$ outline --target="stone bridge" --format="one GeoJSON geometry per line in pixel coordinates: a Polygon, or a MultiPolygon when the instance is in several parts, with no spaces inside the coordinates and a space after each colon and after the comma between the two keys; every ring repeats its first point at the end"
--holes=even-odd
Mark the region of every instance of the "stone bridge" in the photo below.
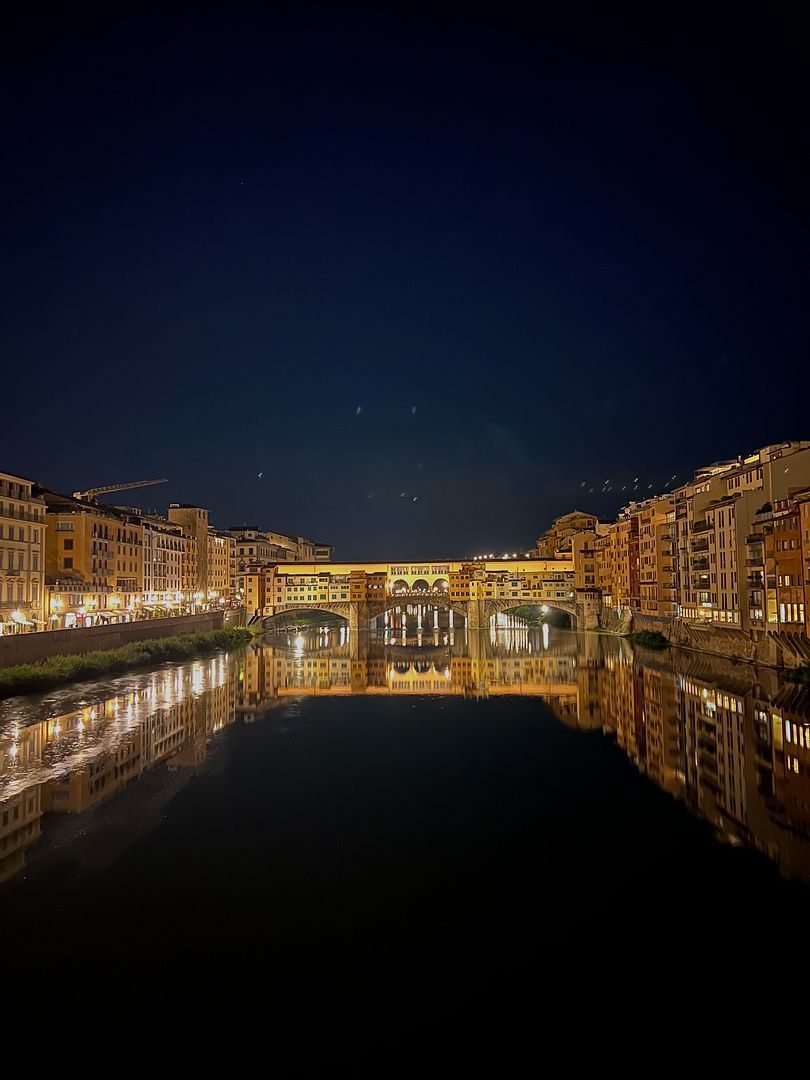
{"type": "Polygon", "coordinates": [[[591,628],[598,625],[601,603],[598,592],[576,588],[573,565],[570,560],[445,560],[434,559],[407,562],[373,563],[288,563],[259,569],[249,577],[247,606],[254,619],[273,620],[285,612],[322,611],[343,617],[354,630],[385,624],[386,614],[405,609],[419,614],[445,612],[452,625],[476,629],[488,628],[496,614],[526,605],[553,608],[567,613],[576,627],[591,628]]]}

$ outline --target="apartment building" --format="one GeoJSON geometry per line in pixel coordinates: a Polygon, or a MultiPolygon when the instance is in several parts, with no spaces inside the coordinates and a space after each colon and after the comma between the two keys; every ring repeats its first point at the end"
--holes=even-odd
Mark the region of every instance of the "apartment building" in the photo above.
{"type": "Polygon", "coordinates": [[[662,496],[645,501],[634,516],[638,518],[638,610],[644,614],[661,617],[670,617],[677,610],[674,526],[674,499],[670,496],[662,496]]]}
{"type": "Polygon", "coordinates": [[[745,540],[748,602],[748,615],[752,628],[774,630],[796,635],[807,634],[807,603],[810,584],[806,555],[807,545],[804,535],[808,528],[807,520],[808,492],[801,492],[801,497],[788,497],[764,504],[754,517],[745,540]]]}
{"type": "Polygon", "coordinates": [[[559,554],[571,553],[571,544],[573,536],[582,532],[596,532],[598,519],[595,515],[574,511],[560,517],[555,520],[547,531],[537,538],[534,554],[536,558],[552,560],[559,554]]]}
{"type": "Polygon", "coordinates": [[[236,541],[234,537],[226,533],[219,532],[209,527],[208,533],[207,556],[208,561],[207,580],[208,589],[207,598],[211,600],[224,600],[230,598],[235,592],[235,576],[234,569],[236,541]]]}
{"type": "Polygon", "coordinates": [[[137,515],[126,509],[97,505],[40,488],[47,510],[45,567],[48,590],[47,624],[52,629],[132,618],[142,602],[143,563],[143,528],[137,515]]]}
{"type": "Polygon", "coordinates": [[[143,606],[149,613],[168,614],[185,609],[191,597],[186,580],[188,575],[186,566],[193,541],[184,534],[181,527],[155,515],[142,515],[141,520],[143,528],[143,606]]]}
{"type": "Polygon", "coordinates": [[[44,500],[35,493],[33,481],[8,473],[0,473],[0,634],[22,633],[44,628],[45,567],[44,562],[46,519],[44,500]]]}
{"type": "Polygon", "coordinates": [[[810,442],[793,441],[764,447],[739,460],[719,462],[697,471],[694,479],[674,491],[677,546],[678,612],[684,619],[730,625],[746,630],[764,627],[766,609],[764,563],[758,564],[752,560],[765,554],[762,515],[772,511],[774,502],[785,499],[810,484],[810,442]]]}
{"type": "Polygon", "coordinates": [[[207,509],[191,504],[182,504],[174,503],[169,506],[167,516],[169,521],[180,526],[185,534],[192,542],[189,549],[184,583],[187,589],[197,600],[202,601],[208,597],[208,578],[209,513],[207,509]]]}

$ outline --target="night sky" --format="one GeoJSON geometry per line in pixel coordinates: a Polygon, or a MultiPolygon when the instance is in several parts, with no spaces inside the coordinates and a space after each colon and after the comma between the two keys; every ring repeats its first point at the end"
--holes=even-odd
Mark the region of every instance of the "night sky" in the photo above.
{"type": "Polygon", "coordinates": [[[5,24],[2,49],[1,466],[61,490],[166,475],[170,484],[125,496],[145,508],[180,501],[209,505],[218,526],[249,522],[333,542],[340,558],[460,555],[527,547],[555,515],[576,508],[610,516],[631,497],[685,478],[696,466],[777,440],[810,436],[802,372],[808,361],[808,80],[799,25],[676,20],[668,25],[606,15],[529,23],[502,5],[481,21],[409,6],[407,15],[297,4],[261,21],[224,7],[215,18],[193,12],[124,22],[79,20],[73,12],[5,24]]]}

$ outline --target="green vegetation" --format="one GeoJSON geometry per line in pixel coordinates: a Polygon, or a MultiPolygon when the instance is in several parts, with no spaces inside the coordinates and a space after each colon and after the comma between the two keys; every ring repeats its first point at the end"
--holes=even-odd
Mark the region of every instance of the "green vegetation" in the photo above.
{"type": "Polygon", "coordinates": [[[118,673],[131,668],[156,665],[169,660],[180,660],[222,649],[234,648],[252,640],[252,634],[243,627],[133,642],[114,650],[89,652],[84,654],[55,656],[36,663],[17,665],[0,669],[0,697],[49,688],[68,682],[95,678],[118,673]]]}
{"type": "Polygon", "coordinates": [[[505,613],[519,617],[530,625],[540,626],[546,623],[553,627],[562,628],[570,628],[571,620],[568,614],[550,606],[544,613],[541,605],[524,605],[508,609],[505,613]]]}
{"type": "Polygon", "coordinates": [[[509,609],[508,613],[522,619],[532,625],[541,625],[544,619],[541,609],[537,606],[520,606],[515,608],[509,609]]]}
{"type": "Polygon", "coordinates": [[[787,681],[810,684],[810,664],[805,664],[797,668],[789,669],[783,669],[781,673],[787,681]]]}
{"type": "Polygon", "coordinates": [[[669,641],[665,635],[657,631],[640,631],[629,634],[628,638],[632,643],[652,649],[657,650],[661,650],[669,647],[669,641]]]}

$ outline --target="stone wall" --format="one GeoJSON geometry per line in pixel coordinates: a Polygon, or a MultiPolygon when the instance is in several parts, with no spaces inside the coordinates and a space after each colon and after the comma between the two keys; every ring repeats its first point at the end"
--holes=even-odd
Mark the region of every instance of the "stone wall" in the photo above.
{"type": "Polygon", "coordinates": [[[200,614],[70,629],[3,636],[0,640],[0,667],[39,661],[57,655],[74,655],[94,651],[108,651],[130,643],[148,639],[211,631],[223,627],[223,612],[206,612],[200,614]]]}
{"type": "Polygon", "coordinates": [[[755,630],[747,631],[732,627],[687,622],[678,618],[665,618],[635,613],[621,622],[610,609],[604,609],[601,621],[602,628],[620,634],[642,631],[659,631],[675,646],[771,667],[796,667],[810,660],[810,642],[805,636],[755,630]]]}

